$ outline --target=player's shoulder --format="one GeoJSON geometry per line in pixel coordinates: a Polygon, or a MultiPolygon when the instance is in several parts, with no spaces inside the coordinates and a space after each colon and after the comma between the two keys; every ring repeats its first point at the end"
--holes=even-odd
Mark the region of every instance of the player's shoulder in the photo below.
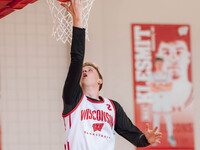
{"type": "Polygon", "coordinates": [[[112,99],[108,99],[113,103],[117,103],[120,104],[118,102],[112,99]]]}
{"type": "Polygon", "coordinates": [[[110,98],[107,98],[103,97],[103,99],[108,101],[109,102],[114,103],[112,104],[117,105],[117,102],[114,100],[110,98]]]}
{"type": "Polygon", "coordinates": [[[107,99],[114,105],[116,112],[120,111],[118,110],[123,110],[122,106],[118,103],[120,102],[116,102],[118,101],[111,99],[113,98],[105,98],[104,96],[104,100],[107,99]]]}
{"type": "Polygon", "coordinates": [[[116,101],[112,99],[109,99],[113,104],[115,108],[116,109],[121,108],[121,105],[116,101]]]}

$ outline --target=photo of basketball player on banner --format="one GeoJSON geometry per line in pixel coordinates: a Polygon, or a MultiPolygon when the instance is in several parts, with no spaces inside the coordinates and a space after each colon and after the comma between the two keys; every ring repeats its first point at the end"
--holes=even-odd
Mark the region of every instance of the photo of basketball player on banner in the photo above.
{"type": "Polygon", "coordinates": [[[158,126],[160,131],[164,134],[160,145],[155,144],[146,149],[160,149],[164,148],[181,149],[186,149],[190,150],[194,149],[194,142],[192,98],[193,91],[191,73],[191,60],[190,37],[190,25],[175,25],[133,24],[132,27],[133,60],[134,80],[134,91],[135,113],[136,125],[142,126],[143,122],[150,122],[154,128],[154,126],[158,126]]]}

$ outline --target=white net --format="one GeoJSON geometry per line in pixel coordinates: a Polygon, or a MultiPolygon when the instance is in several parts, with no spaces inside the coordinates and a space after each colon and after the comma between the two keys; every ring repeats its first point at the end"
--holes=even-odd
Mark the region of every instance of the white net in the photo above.
{"type": "MultiPolygon", "coordinates": [[[[50,8],[51,13],[53,20],[53,31],[52,35],[57,41],[61,40],[64,43],[69,42],[71,45],[72,35],[73,20],[71,15],[63,6],[59,5],[62,3],[55,0],[47,0],[47,2],[50,8]]],[[[83,26],[86,30],[86,39],[89,40],[88,33],[88,22],[90,11],[95,0],[82,0],[83,10],[83,26]]],[[[69,6],[69,2],[64,4],[68,4],[69,6]]]]}

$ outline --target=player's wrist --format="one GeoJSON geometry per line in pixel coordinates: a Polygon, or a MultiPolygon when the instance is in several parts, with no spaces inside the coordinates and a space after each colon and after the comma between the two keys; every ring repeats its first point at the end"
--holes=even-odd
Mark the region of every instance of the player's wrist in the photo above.
{"type": "Polygon", "coordinates": [[[74,17],[73,20],[73,25],[76,27],[82,28],[83,27],[82,24],[82,18],[78,17],[74,17]]]}

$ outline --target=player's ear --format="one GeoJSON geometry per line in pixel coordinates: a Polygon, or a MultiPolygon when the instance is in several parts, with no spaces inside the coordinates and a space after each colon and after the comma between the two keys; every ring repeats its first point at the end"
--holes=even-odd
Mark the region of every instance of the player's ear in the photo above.
{"type": "Polygon", "coordinates": [[[98,79],[97,81],[98,85],[99,85],[103,84],[103,80],[102,79],[98,79]]]}

